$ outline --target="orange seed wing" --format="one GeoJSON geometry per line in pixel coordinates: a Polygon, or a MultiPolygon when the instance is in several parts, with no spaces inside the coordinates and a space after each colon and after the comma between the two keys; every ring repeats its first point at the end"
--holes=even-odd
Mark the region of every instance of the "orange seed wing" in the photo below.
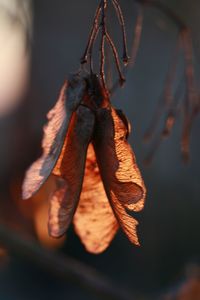
{"type": "Polygon", "coordinates": [[[124,121],[125,116],[122,119],[122,114],[113,108],[112,107],[111,112],[113,122],[114,130],[113,134],[115,143],[115,152],[119,163],[118,168],[115,175],[117,179],[121,184],[123,183],[125,188],[128,192],[130,188],[130,196],[128,196],[126,190],[124,195],[124,189],[117,184],[116,189],[116,194],[120,195],[121,194],[120,198],[125,207],[131,210],[135,211],[139,211],[143,209],[146,195],[146,189],[139,169],[137,165],[135,155],[131,147],[127,141],[127,137],[130,132],[130,126],[128,120],[124,121]]]}
{"type": "Polygon", "coordinates": [[[146,193],[143,181],[136,163],[134,154],[130,146],[127,142],[126,135],[127,137],[127,126],[113,108],[108,109],[100,109],[97,114],[97,123],[94,141],[94,146],[101,175],[106,192],[119,223],[126,234],[131,241],[136,244],[139,244],[136,232],[137,221],[132,217],[128,215],[125,208],[128,208],[137,211],[141,210],[144,204],[145,194],[146,193]]]}
{"type": "Polygon", "coordinates": [[[92,253],[99,253],[103,251],[108,247],[116,232],[118,228],[118,223],[114,215],[111,207],[106,195],[102,181],[99,173],[99,169],[97,165],[94,150],[92,144],[90,144],[88,149],[87,156],[85,174],[83,184],[80,200],[73,222],[74,222],[75,230],[78,235],[88,251],[92,253]]]}
{"type": "Polygon", "coordinates": [[[82,99],[84,94],[86,84],[84,80],[77,75],[73,75],[69,81],[65,82],[61,90],[59,98],[55,106],[51,109],[47,115],[48,122],[46,126],[44,126],[44,134],[42,142],[42,148],[43,152],[41,157],[30,166],[25,175],[22,190],[22,198],[27,199],[33,196],[47,179],[55,165],[58,159],[62,149],[72,114],[76,110],[82,99]]]}
{"type": "Polygon", "coordinates": [[[84,173],[87,149],[92,137],[94,125],[94,115],[89,108],[80,105],[77,110],[73,115],[66,141],[63,155],[61,155],[62,159],[59,159],[52,173],[62,177],[57,180],[58,187],[50,197],[49,224],[49,232],[51,236],[56,237],[62,236],[68,228],[71,222],[78,204],[81,191],[84,173]]]}

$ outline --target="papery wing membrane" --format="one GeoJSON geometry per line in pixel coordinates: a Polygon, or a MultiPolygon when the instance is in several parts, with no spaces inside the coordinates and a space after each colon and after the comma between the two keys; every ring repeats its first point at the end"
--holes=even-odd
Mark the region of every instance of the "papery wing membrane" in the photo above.
{"type": "Polygon", "coordinates": [[[118,223],[114,215],[111,207],[105,192],[103,184],[99,173],[99,169],[96,162],[96,158],[93,147],[91,143],[88,149],[87,156],[85,172],[82,190],[79,203],[73,222],[74,222],[75,230],[78,235],[88,251],[94,253],[99,253],[103,251],[108,247],[114,236],[118,228],[118,223]]]}
{"type": "Polygon", "coordinates": [[[146,195],[146,189],[139,169],[137,165],[135,155],[131,147],[127,141],[127,139],[131,129],[128,120],[122,112],[111,108],[111,114],[113,126],[113,134],[115,145],[115,151],[118,162],[118,167],[115,175],[117,179],[121,184],[121,185],[116,184],[115,188],[114,190],[116,194],[121,195],[119,199],[125,207],[131,210],[135,211],[139,211],[143,209],[146,195]],[[122,184],[122,183],[124,183],[124,189],[122,184]]]}
{"type": "Polygon", "coordinates": [[[146,190],[138,168],[136,164],[134,153],[127,141],[127,126],[113,108],[108,108],[106,109],[99,109],[97,116],[97,123],[94,141],[94,146],[101,175],[106,192],[119,223],[126,234],[133,243],[138,244],[136,229],[137,221],[132,217],[128,215],[125,208],[137,211],[141,210],[143,208],[146,190]]]}
{"type": "Polygon", "coordinates": [[[59,176],[57,182],[57,188],[54,193],[50,196],[49,225],[49,232],[51,236],[56,237],[62,236],[68,228],[71,222],[78,204],[82,187],[87,149],[92,137],[94,126],[94,114],[87,108],[81,105],[80,105],[77,110],[73,115],[70,125],[65,143],[58,161],[52,173],[55,175],[59,176]]]}
{"type": "Polygon", "coordinates": [[[58,159],[62,149],[72,114],[76,110],[78,105],[81,101],[83,97],[86,83],[82,78],[77,75],[73,75],[68,82],[65,82],[61,90],[59,98],[56,104],[53,108],[47,115],[48,122],[46,126],[44,126],[44,134],[42,142],[42,156],[38,160],[33,163],[26,173],[22,189],[22,195],[23,199],[30,198],[42,185],[48,177],[53,169],[58,159]]]}

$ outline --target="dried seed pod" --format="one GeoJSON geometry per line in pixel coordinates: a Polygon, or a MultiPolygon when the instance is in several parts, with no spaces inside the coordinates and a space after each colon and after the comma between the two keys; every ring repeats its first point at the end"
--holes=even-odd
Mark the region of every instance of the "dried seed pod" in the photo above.
{"type": "Polygon", "coordinates": [[[25,178],[22,189],[23,193],[22,195],[23,199],[28,199],[36,193],[49,176],[55,165],[58,159],[62,149],[67,132],[73,112],[75,111],[82,100],[85,92],[86,86],[86,81],[79,75],[73,75],[69,81],[65,82],[61,90],[59,98],[56,104],[53,109],[48,112],[47,116],[48,120],[48,124],[44,128],[44,135],[42,143],[42,148],[43,152],[41,157],[35,162],[31,166],[26,173],[25,178]]]}
{"type": "Polygon", "coordinates": [[[49,226],[49,232],[52,237],[59,237],[63,235],[72,221],[79,199],[82,187],[87,149],[92,137],[94,126],[94,115],[88,107],[80,105],[76,112],[74,113],[63,150],[59,159],[52,173],[61,176],[57,178],[58,187],[50,197],[49,226]]]}
{"type": "Polygon", "coordinates": [[[106,249],[109,245],[113,238],[119,226],[112,209],[107,198],[102,181],[100,176],[99,169],[97,165],[96,158],[92,144],[90,144],[88,149],[84,180],[80,200],[73,222],[74,222],[75,230],[78,235],[88,251],[94,253],[100,253],[106,249]]]}
{"type": "Polygon", "coordinates": [[[118,221],[124,231],[130,240],[135,244],[139,244],[137,237],[136,230],[137,221],[126,213],[125,208],[136,211],[138,211],[142,209],[144,205],[144,201],[146,193],[145,187],[139,170],[137,166],[134,154],[126,139],[127,133],[127,126],[112,107],[109,109],[99,109],[97,113],[97,123],[94,138],[94,147],[102,179],[106,193],[118,221]]]}
{"type": "Polygon", "coordinates": [[[136,232],[137,221],[127,213],[126,209],[138,211],[143,208],[146,191],[140,172],[137,166],[134,154],[127,140],[130,130],[130,125],[123,111],[112,109],[108,94],[96,74],[83,73],[73,77],[63,88],[60,98],[55,107],[48,115],[50,120],[45,129],[43,143],[43,156],[31,166],[26,175],[23,190],[25,196],[30,196],[38,190],[51,173],[54,177],[56,185],[54,190],[49,196],[49,220],[48,224],[49,234],[53,237],[59,238],[65,233],[74,217],[75,230],[80,237],[87,250],[93,253],[100,253],[108,247],[120,225],[132,243],[139,244],[136,232]]]}

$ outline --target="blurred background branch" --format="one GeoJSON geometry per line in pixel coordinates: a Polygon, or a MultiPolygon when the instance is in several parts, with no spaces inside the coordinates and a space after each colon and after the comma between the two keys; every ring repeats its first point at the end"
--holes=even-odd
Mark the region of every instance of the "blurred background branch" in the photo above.
{"type": "Polygon", "coordinates": [[[10,254],[21,257],[26,260],[29,260],[37,265],[41,268],[48,272],[51,272],[55,277],[55,275],[61,278],[65,281],[75,282],[79,286],[81,286],[93,292],[101,299],[126,300],[132,300],[134,299],[133,295],[129,292],[121,287],[118,286],[108,279],[99,273],[94,269],[66,255],[62,255],[51,250],[44,248],[31,238],[23,235],[13,228],[9,227],[8,225],[0,224],[0,244],[7,249],[10,254]]]}

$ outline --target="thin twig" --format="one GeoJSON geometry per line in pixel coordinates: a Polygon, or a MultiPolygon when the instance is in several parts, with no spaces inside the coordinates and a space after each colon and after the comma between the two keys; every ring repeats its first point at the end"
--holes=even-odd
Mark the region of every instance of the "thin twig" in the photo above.
{"type": "Polygon", "coordinates": [[[94,38],[93,37],[95,33],[95,31],[98,26],[98,20],[100,15],[101,9],[101,3],[100,3],[97,8],[94,19],[91,31],[89,36],[87,45],[83,55],[81,59],[81,64],[83,64],[87,62],[87,56],[91,46],[92,46],[94,42],[94,38]]]}
{"type": "MultiPolygon", "coordinates": [[[[131,56],[129,62],[130,60],[130,62],[127,67],[123,69],[124,78],[125,78],[128,71],[128,70],[134,66],[140,43],[142,31],[143,21],[143,10],[141,4],[139,7],[138,17],[137,15],[136,23],[133,36],[134,36],[132,44],[131,56]]],[[[112,96],[119,87],[120,86],[119,81],[116,81],[110,89],[110,95],[112,96]]]]}
{"type": "Polygon", "coordinates": [[[176,119],[178,115],[181,111],[182,106],[183,96],[181,92],[182,91],[183,79],[180,82],[176,92],[174,96],[174,100],[171,104],[168,111],[166,118],[164,127],[162,132],[162,136],[164,137],[168,137],[170,134],[172,130],[175,123],[176,119]]]}
{"type": "Polygon", "coordinates": [[[119,75],[120,85],[124,85],[123,84],[125,81],[125,79],[123,75],[121,70],[120,65],[118,54],[114,44],[111,38],[110,37],[109,33],[106,30],[106,37],[109,44],[112,50],[113,54],[116,64],[117,70],[119,75]]]}
{"type": "Polygon", "coordinates": [[[134,33],[134,37],[132,45],[131,57],[131,61],[130,62],[129,67],[133,67],[135,63],[138,51],[140,44],[142,31],[143,25],[143,21],[144,17],[143,14],[143,10],[142,6],[140,6],[136,21],[134,33]]]}
{"type": "Polygon", "coordinates": [[[102,32],[100,48],[101,57],[100,60],[100,74],[102,82],[103,87],[106,91],[105,76],[104,68],[105,66],[105,44],[106,30],[106,26],[105,22],[106,20],[105,11],[107,7],[107,2],[106,0],[102,0],[101,3],[101,11],[102,15],[101,24],[102,32]]]}
{"type": "Polygon", "coordinates": [[[118,16],[119,22],[121,26],[122,33],[123,39],[123,61],[126,66],[128,63],[129,58],[128,55],[127,42],[126,38],[126,34],[125,23],[122,11],[120,6],[117,0],[112,0],[112,2],[115,8],[117,16],[118,16]]]}
{"type": "Polygon", "coordinates": [[[157,127],[159,121],[162,115],[162,111],[166,109],[172,103],[174,98],[172,94],[172,91],[175,78],[177,65],[178,61],[178,56],[180,49],[180,35],[178,35],[178,37],[174,53],[171,61],[169,66],[169,70],[168,70],[164,86],[164,91],[161,95],[156,109],[149,127],[146,131],[144,135],[144,139],[145,141],[149,141],[152,137],[157,127]]]}
{"type": "Polygon", "coordinates": [[[154,157],[156,152],[160,146],[162,142],[163,139],[169,137],[170,134],[173,128],[178,115],[179,114],[181,110],[181,106],[180,104],[182,99],[181,90],[183,80],[181,80],[174,96],[174,100],[171,104],[167,113],[163,128],[163,129],[160,130],[158,134],[154,139],[153,144],[152,142],[151,148],[144,161],[145,164],[148,165],[151,163],[154,157]]]}
{"type": "MultiPolygon", "coordinates": [[[[159,10],[163,13],[169,18],[170,18],[173,23],[177,26],[179,30],[183,30],[187,29],[187,26],[179,16],[175,13],[167,6],[163,3],[160,2],[156,0],[133,0],[143,6],[147,5],[155,8],[159,10]]],[[[132,63],[128,67],[133,67],[134,65],[139,46],[141,38],[142,26],[143,17],[140,10],[140,12],[136,22],[136,26],[135,33],[137,34],[134,34],[135,37],[133,41],[132,51],[131,60],[132,63]],[[134,49],[135,46],[135,51],[134,49]]],[[[115,82],[113,86],[110,91],[111,96],[116,91],[119,86],[118,82],[115,82]]],[[[126,74],[128,70],[127,68],[124,72],[124,74],[126,74]]]]}
{"type": "Polygon", "coordinates": [[[92,58],[94,45],[100,29],[100,25],[99,27],[98,25],[95,31],[93,36],[91,45],[89,51],[88,50],[89,60],[90,72],[93,73],[93,62],[92,58]]]}
{"type": "Polygon", "coordinates": [[[187,89],[185,101],[184,106],[184,113],[183,128],[181,140],[181,150],[183,159],[186,163],[189,159],[190,145],[190,139],[193,121],[196,114],[196,109],[198,105],[198,96],[195,83],[195,74],[193,60],[193,50],[190,32],[188,29],[183,31],[181,35],[182,39],[182,44],[184,52],[185,64],[185,74],[187,85],[187,89]]]}
{"type": "Polygon", "coordinates": [[[145,161],[143,161],[146,166],[150,165],[154,157],[156,152],[160,146],[162,141],[162,136],[161,134],[157,136],[154,141],[152,145],[151,149],[148,153],[144,160],[145,161]]]}
{"type": "Polygon", "coordinates": [[[101,46],[100,50],[101,54],[100,69],[100,74],[102,82],[103,87],[106,91],[105,76],[104,68],[105,64],[105,35],[102,35],[101,40],[101,46]]]}
{"type": "Polygon", "coordinates": [[[112,69],[112,52],[109,45],[107,43],[107,47],[105,48],[105,52],[107,60],[107,66],[106,75],[107,87],[109,91],[111,87],[113,82],[112,69]]]}
{"type": "Polygon", "coordinates": [[[187,82],[188,94],[188,99],[189,105],[195,106],[197,103],[198,98],[197,95],[195,83],[195,75],[193,59],[193,49],[190,32],[188,29],[181,32],[182,42],[184,52],[185,64],[185,74],[187,82]]]}
{"type": "Polygon", "coordinates": [[[21,257],[25,259],[29,260],[45,270],[51,273],[60,277],[66,281],[71,281],[78,284],[87,289],[96,293],[102,299],[130,300],[135,299],[127,291],[122,289],[115,285],[107,278],[100,274],[94,269],[76,260],[65,255],[65,256],[46,249],[38,245],[33,239],[25,237],[14,229],[4,225],[0,223],[0,242],[10,253],[21,257]]]}

